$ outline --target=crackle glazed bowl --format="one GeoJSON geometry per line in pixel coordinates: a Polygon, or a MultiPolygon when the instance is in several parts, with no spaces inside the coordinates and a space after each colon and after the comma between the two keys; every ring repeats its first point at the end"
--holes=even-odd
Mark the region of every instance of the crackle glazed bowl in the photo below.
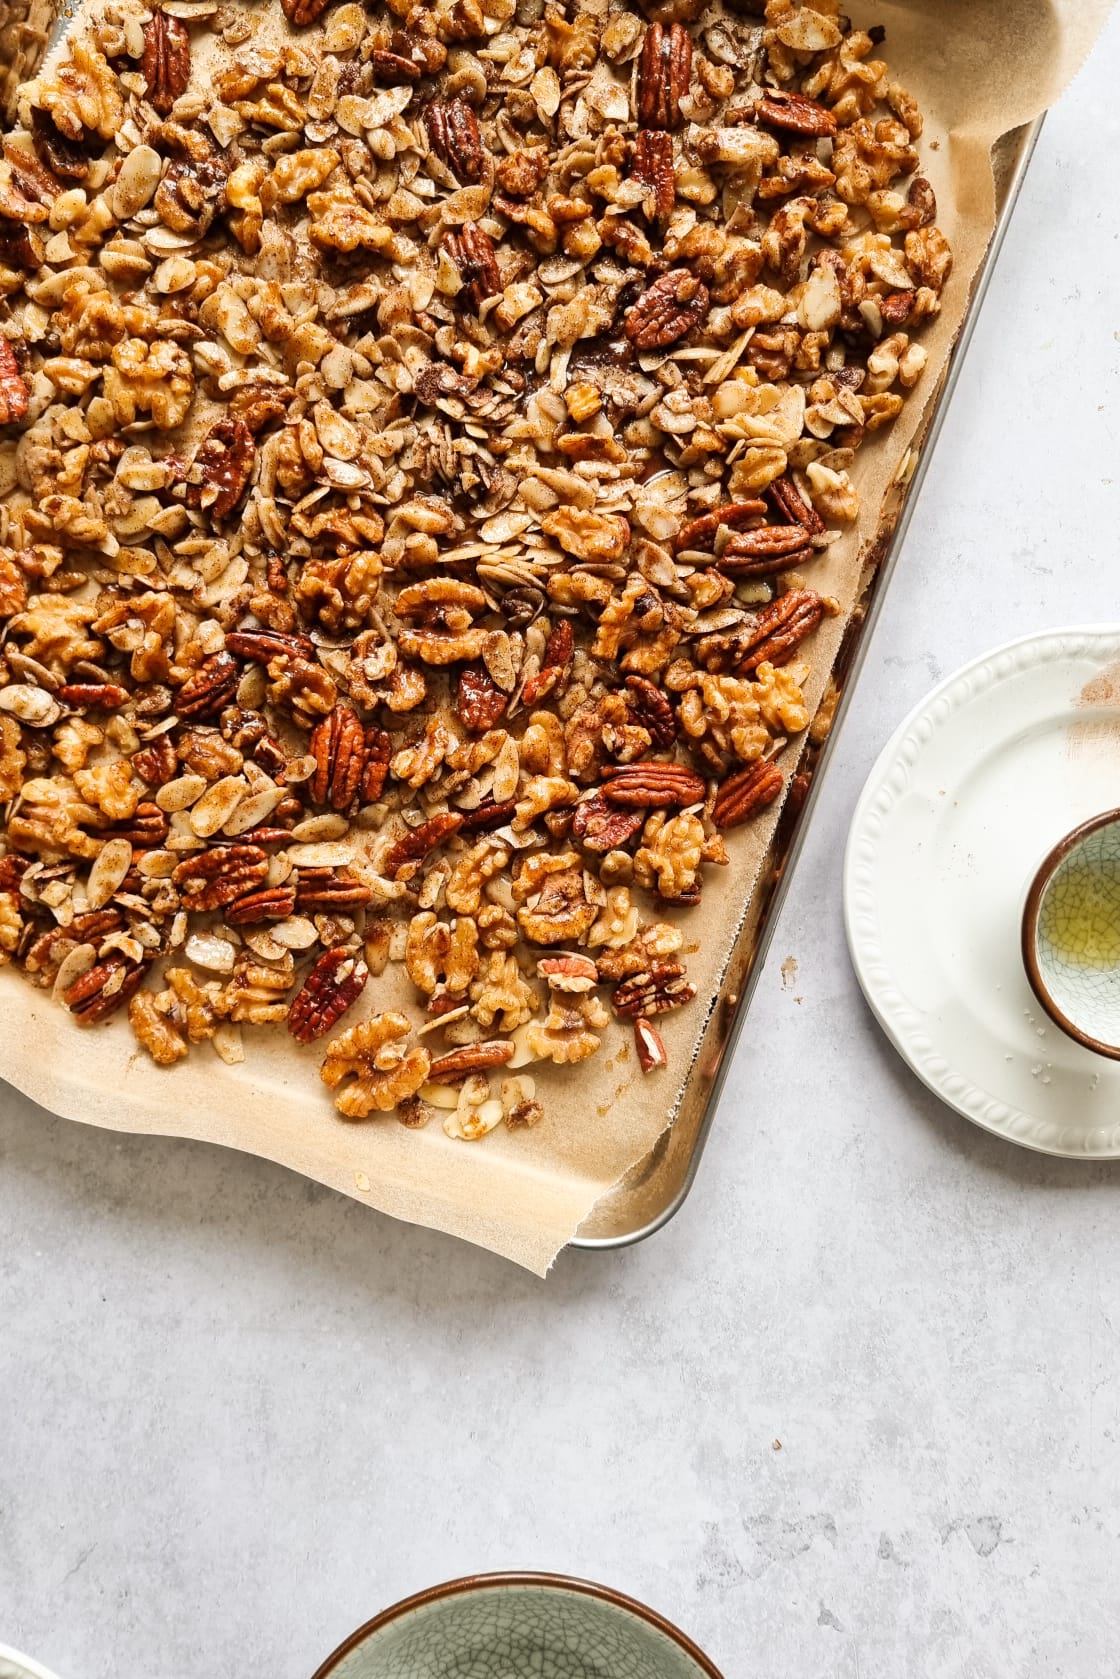
{"type": "Polygon", "coordinates": [[[685,1635],[647,1607],[604,1587],[556,1575],[511,1573],[473,1576],[428,1589],[393,1606],[355,1632],[320,1668],[313,1679],[529,1679],[722,1679],[717,1669],[685,1635]]]}
{"type": "Polygon", "coordinates": [[[1114,809],[1081,824],[1049,850],[1028,888],[1022,924],[1022,953],[1028,979],[1041,1005],[1053,1021],[1074,1040],[1101,1055],[1120,1060],[1120,809],[1114,809]]]}
{"type": "Polygon", "coordinates": [[[5,1645],[0,1645],[0,1679],[55,1679],[55,1676],[40,1664],[5,1645]]]}

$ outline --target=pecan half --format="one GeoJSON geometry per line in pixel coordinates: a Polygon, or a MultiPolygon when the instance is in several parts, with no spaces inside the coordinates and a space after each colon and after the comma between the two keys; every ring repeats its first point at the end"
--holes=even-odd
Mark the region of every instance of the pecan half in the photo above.
{"type": "Polygon", "coordinates": [[[472,733],[483,733],[496,725],[508,707],[510,698],[499,689],[483,663],[479,661],[464,665],[460,669],[457,682],[455,709],[467,730],[472,733]]]}
{"type": "Polygon", "coordinates": [[[512,818],[516,811],[516,801],[512,799],[502,802],[489,801],[480,805],[474,810],[463,814],[460,832],[464,833],[488,831],[502,826],[512,818]]]}
{"type": "Polygon", "coordinates": [[[161,10],[156,10],[144,27],[144,47],[139,69],[147,85],[147,99],[159,114],[167,116],[178,98],[187,90],[191,71],[191,49],[189,33],[184,23],[161,10]]]}
{"type": "Polygon", "coordinates": [[[76,709],[96,708],[119,709],[129,697],[127,690],[113,683],[67,683],[58,690],[58,697],[63,703],[76,709]]]}
{"type": "Polygon", "coordinates": [[[154,849],[162,845],[169,832],[169,819],[165,812],[152,802],[143,800],[138,806],[132,817],[113,823],[98,831],[108,838],[124,838],[138,850],[154,849]]]}
{"type": "Polygon", "coordinates": [[[480,1071],[507,1064],[512,1059],[515,1046],[510,1040],[488,1040],[467,1045],[449,1052],[433,1060],[429,1069],[429,1081],[435,1083],[450,1082],[480,1071]]]}
{"type": "Polygon", "coordinates": [[[626,678],[626,702],[635,724],[646,729],[655,749],[665,751],[671,748],[677,739],[678,731],[677,720],[670,701],[648,678],[632,674],[626,678]]]}
{"type": "Polygon", "coordinates": [[[477,313],[485,299],[501,291],[502,285],[494,244],[489,234],[475,226],[468,225],[458,232],[445,234],[443,245],[458,269],[464,283],[463,291],[473,310],[477,313]]]}
{"type": "Polygon", "coordinates": [[[289,1032],[300,1043],[310,1043],[324,1034],[346,1013],[362,993],[369,977],[369,970],[362,959],[341,945],[322,953],[290,1004],[287,1022],[289,1032]]]}
{"type": "Polygon", "coordinates": [[[719,829],[727,829],[742,825],[775,800],[781,792],[784,782],[783,774],[772,761],[751,764],[729,776],[719,787],[712,809],[712,820],[719,829]]]}
{"type": "Polygon", "coordinates": [[[639,1016],[634,1021],[635,1047],[640,1067],[644,1074],[666,1065],[668,1058],[664,1043],[660,1035],[649,1021],[639,1016]]]}
{"type": "Polygon", "coordinates": [[[300,867],[296,884],[296,909],[301,912],[312,911],[335,913],[357,909],[368,905],[372,898],[372,889],[351,871],[319,867],[300,867]]]}
{"type": "Polygon", "coordinates": [[[172,879],[179,890],[185,907],[200,911],[214,910],[231,903],[260,885],[268,871],[268,859],[264,850],[253,844],[240,843],[213,847],[207,851],[188,857],[173,870],[172,879]]]}
{"type": "Polygon", "coordinates": [[[370,55],[370,63],[374,78],[379,83],[391,86],[398,85],[404,81],[417,81],[422,73],[422,66],[390,48],[375,48],[370,55]]]}
{"type": "Polygon", "coordinates": [[[482,177],[484,160],[483,146],[476,116],[472,107],[459,97],[443,101],[433,101],[425,110],[425,124],[432,149],[461,183],[474,183],[482,177]]]}
{"type": "Polygon", "coordinates": [[[291,839],[291,832],[286,828],[261,825],[248,830],[240,837],[243,843],[261,846],[287,844],[291,839]]]}
{"type": "Polygon", "coordinates": [[[316,762],[316,768],[308,783],[309,796],[314,803],[327,805],[339,812],[349,811],[360,798],[377,798],[382,788],[388,766],[387,737],[382,729],[365,729],[353,708],[346,704],[338,704],[311,733],[309,749],[316,762]],[[375,756],[374,792],[367,791],[367,770],[372,748],[382,748],[375,756]]]}
{"type": "Polygon", "coordinates": [[[696,996],[696,987],[686,979],[684,966],[680,961],[671,960],[656,964],[624,980],[616,988],[611,1002],[616,1014],[624,1017],[635,1018],[667,1011],[691,1001],[696,996]]]}
{"type": "Polygon", "coordinates": [[[678,268],[664,274],[627,310],[623,320],[626,337],[640,350],[661,349],[676,343],[701,322],[707,313],[709,294],[704,284],[688,269],[678,268]]]}
{"type": "Polygon", "coordinates": [[[837,120],[823,105],[801,93],[769,88],[753,109],[757,121],[770,127],[803,135],[817,137],[834,136],[837,132],[837,120]]]}
{"type": "Polygon", "coordinates": [[[542,668],[546,670],[557,670],[565,673],[571,664],[574,648],[574,633],[571,621],[567,619],[562,619],[551,628],[546,644],[542,660],[542,668]]]}
{"type": "Polygon", "coordinates": [[[252,433],[242,420],[224,419],[212,426],[200,444],[187,475],[186,499],[189,506],[208,510],[213,518],[222,519],[234,509],[243,495],[251,477],[256,455],[256,446],[252,433]]]}
{"type": "Polygon", "coordinates": [[[645,820],[644,809],[628,809],[608,803],[602,792],[597,792],[576,804],[570,832],[588,850],[599,854],[622,848],[641,831],[645,820]]]}
{"type": "Polygon", "coordinates": [[[760,614],[746,641],[740,641],[739,646],[745,655],[736,667],[736,675],[752,675],[763,661],[778,666],[787,661],[796,647],[809,636],[821,621],[826,609],[824,600],[811,590],[789,590],[760,614]]]}
{"type": "Polygon", "coordinates": [[[686,523],[678,533],[675,545],[678,552],[690,549],[711,549],[720,528],[727,527],[733,530],[739,529],[752,519],[766,515],[766,503],[761,500],[752,499],[745,501],[725,504],[686,523]]]}
{"type": "Polygon", "coordinates": [[[316,21],[326,8],[331,0],[281,0],[281,8],[288,21],[295,27],[305,27],[316,21]]]}
{"type": "Polygon", "coordinates": [[[522,698],[526,704],[532,704],[555,690],[562,690],[566,686],[574,651],[574,633],[571,621],[562,618],[551,629],[542,657],[541,668],[537,675],[528,679],[523,688],[522,698]]]}
{"type": "MultiPolygon", "coordinates": [[[[239,657],[266,664],[279,657],[301,657],[307,659],[314,656],[314,646],[309,637],[299,634],[287,634],[266,628],[233,631],[227,634],[225,644],[226,650],[239,657]]],[[[262,718],[258,740],[265,732],[262,718]]],[[[243,742],[237,740],[236,745],[243,746],[243,742]]]]}
{"type": "Polygon", "coordinates": [[[24,419],[28,410],[30,395],[28,387],[22,375],[11,344],[6,338],[0,336],[0,426],[18,423],[24,419]]]}
{"type": "Polygon", "coordinates": [[[76,917],[68,929],[60,929],[63,933],[86,942],[97,945],[112,932],[116,931],[121,927],[123,918],[117,910],[107,908],[76,917]]]}
{"type": "Polygon", "coordinates": [[[794,524],[799,525],[811,536],[823,533],[825,525],[810,502],[806,501],[789,476],[782,476],[769,485],[768,491],[781,513],[794,524]]]}
{"type": "Polygon", "coordinates": [[[687,30],[679,21],[666,26],[659,21],[650,24],[646,32],[639,61],[637,92],[637,110],[640,127],[646,129],[671,130],[680,123],[680,101],[688,91],[692,65],[692,40],[687,30]]]}
{"type": "Polygon", "coordinates": [[[178,691],[175,704],[178,716],[189,718],[213,716],[231,703],[235,696],[240,674],[237,664],[228,652],[222,651],[205,660],[178,691]]]}
{"type": "Polygon", "coordinates": [[[126,1003],[140,986],[148,964],[134,962],[120,953],[113,952],[105,959],[86,970],[63,992],[63,1002],[81,1025],[91,1025],[108,1018],[126,1003]]]}
{"type": "Polygon", "coordinates": [[[266,922],[282,920],[294,913],[296,906],[296,890],[289,883],[275,888],[265,887],[237,899],[225,909],[225,921],[234,926],[262,924],[266,922]]]}
{"type": "Polygon", "coordinates": [[[818,551],[807,544],[807,532],[800,526],[763,526],[732,537],[715,561],[716,568],[729,575],[763,577],[793,569],[818,557],[818,551]]]}
{"type": "Polygon", "coordinates": [[[705,795],[705,781],[697,773],[683,765],[647,762],[606,768],[603,773],[607,779],[603,791],[606,801],[629,807],[646,808],[681,807],[701,801],[705,795]]]}
{"type": "Polygon", "coordinates": [[[389,848],[383,862],[383,871],[390,879],[396,879],[405,867],[416,863],[459,830],[463,820],[461,813],[448,811],[434,816],[410,831],[389,848]]]}
{"type": "Polygon", "coordinates": [[[389,733],[383,728],[372,726],[367,728],[365,738],[366,758],[360,791],[362,801],[372,803],[381,796],[388,773],[392,750],[392,742],[389,733]]]}
{"type": "Polygon", "coordinates": [[[665,221],[671,214],[675,205],[676,189],[672,136],[666,130],[644,129],[637,134],[632,165],[632,178],[646,189],[644,212],[649,220],[656,222],[665,221]]]}

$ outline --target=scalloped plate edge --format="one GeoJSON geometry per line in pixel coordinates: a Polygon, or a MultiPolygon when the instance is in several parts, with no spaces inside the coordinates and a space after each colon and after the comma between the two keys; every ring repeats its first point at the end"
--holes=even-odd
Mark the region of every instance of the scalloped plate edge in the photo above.
{"type": "Polygon", "coordinates": [[[910,771],[936,730],[978,695],[1011,676],[1042,665],[1089,656],[1102,667],[1120,660],[1120,624],[1032,632],[1000,645],[952,672],[911,710],[882,749],[867,778],[853,813],[843,863],[843,916],[850,957],[865,1000],[891,1044],[924,1084],[951,1108],[986,1131],[1031,1150],[1060,1158],[1095,1160],[1120,1159],[1120,1125],[1094,1128],[1077,1148],[1052,1137],[1062,1129],[1001,1099],[955,1070],[927,1032],[925,1017],[908,1002],[895,984],[878,935],[875,882],[878,847],[886,820],[910,781],[910,771]]]}

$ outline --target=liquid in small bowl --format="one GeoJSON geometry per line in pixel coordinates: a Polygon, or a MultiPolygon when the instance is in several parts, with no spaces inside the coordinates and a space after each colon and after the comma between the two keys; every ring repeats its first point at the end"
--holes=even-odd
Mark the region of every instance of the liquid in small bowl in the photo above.
{"type": "Polygon", "coordinates": [[[1120,1059],[1120,811],[1112,810],[1078,827],[1050,850],[1030,884],[1023,918],[1022,949],[1028,979],[1040,1003],[1054,1022],[1073,1039],[1098,1053],[1120,1059]]]}

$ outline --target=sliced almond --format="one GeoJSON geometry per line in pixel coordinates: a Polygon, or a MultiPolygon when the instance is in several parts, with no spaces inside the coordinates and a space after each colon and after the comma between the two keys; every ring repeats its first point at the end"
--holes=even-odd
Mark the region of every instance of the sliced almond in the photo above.
{"type": "Polygon", "coordinates": [[[299,842],[309,842],[328,841],[340,839],[349,831],[350,824],[343,815],[332,813],[327,813],[306,818],[292,828],[293,839],[299,842]]]}
{"type": "Polygon", "coordinates": [[[216,1030],[211,1040],[214,1050],[226,1065],[235,1065],[244,1061],[245,1057],[240,1025],[223,1022],[216,1030]]]}
{"type": "Polygon", "coordinates": [[[271,929],[257,928],[244,932],[244,944],[256,955],[265,961],[281,961],[286,953],[286,948],[273,938],[271,929]]]}
{"type": "Polygon", "coordinates": [[[154,148],[143,144],[133,148],[126,156],[109,195],[111,210],[118,221],[127,221],[147,205],[154,195],[161,179],[163,161],[154,148]]]}
{"type": "Polygon", "coordinates": [[[97,961],[97,952],[93,944],[83,943],[76,946],[66,954],[59,966],[52,990],[53,1001],[61,1002],[67,989],[97,961]]]}
{"type": "Polygon", "coordinates": [[[162,849],[143,853],[137,863],[138,872],[146,879],[164,879],[169,878],[182,858],[170,851],[162,849]]]}
{"type": "Polygon", "coordinates": [[[420,1097],[433,1106],[445,1110],[453,1110],[457,1108],[459,1100],[459,1087],[445,1084],[426,1083],[421,1088],[419,1092],[420,1097]]]}
{"type": "Polygon", "coordinates": [[[199,966],[215,972],[224,973],[232,972],[236,957],[236,947],[227,939],[216,934],[196,933],[187,938],[185,949],[186,957],[199,966]]]}
{"type": "Polygon", "coordinates": [[[230,835],[237,835],[265,822],[285,794],[282,789],[274,787],[250,794],[242,799],[229,817],[222,825],[224,832],[230,835]]]}
{"type": "Polygon", "coordinates": [[[353,862],[354,854],[351,845],[324,843],[306,843],[291,846],[287,854],[292,863],[298,867],[339,867],[353,862]]]}
{"type": "Polygon", "coordinates": [[[155,795],[155,802],[160,809],[169,814],[180,812],[189,808],[206,791],[208,784],[204,777],[193,773],[178,777],[166,783],[158,789],[155,795]]]}
{"type": "Polygon", "coordinates": [[[231,817],[246,794],[247,784],[244,777],[239,774],[220,778],[193,804],[190,814],[190,827],[199,838],[208,838],[217,833],[231,817]]]}
{"type": "Polygon", "coordinates": [[[106,904],[123,882],[132,864],[132,844],[125,838],[115,838],[106,841],[91,867],[86,887],[87,901],[91,909],[100,909],[106,904]]]}
{"type": "Polygon", "coordinates": [[[271,926],[269,930],[273,939],[282,949],[300,951],[310,948],[318,940],[318,934],[315,924],[305,917],[292,916],[271,926]]]}
{"type": "Polygon", "coordinates": [[[30,727],[49,727],[62,716],[61,708],[49,693],[38,687],[28,684],[9,684],[0,691],[0,710],[9,713],[30,727]]]}

